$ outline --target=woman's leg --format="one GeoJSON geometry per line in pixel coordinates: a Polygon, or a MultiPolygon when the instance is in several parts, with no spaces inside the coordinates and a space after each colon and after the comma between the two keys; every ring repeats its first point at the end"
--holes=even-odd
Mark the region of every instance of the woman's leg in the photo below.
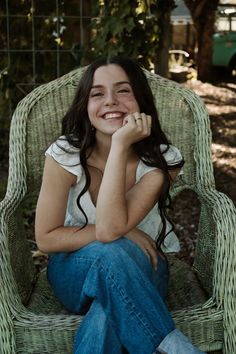
{"type": "MultiPolygon", "coordinates": [[[[120,341],[130,354],[153,353],[158,344],[175,328],[173,321],[162,298],[153,283],[153,270],[147,257],[137,245],[125,237],[116,241],[109,243],[94,242],[76,252],[54,256],[49,264],[48,273],[49,280],[57,296],[68,309],[74,313],[83,314],[87,312],[93,299],[97,300],[102,307],[120,341]]],[[[166,262],[160,259],[160,266],[166,262]]]]}
{"type": "Polygon", "coordinates": [[[158,347],[156,352],[154,353],[160,353],[177,354],[181,353],[182,354],[199,354],[204,353],[201,351],[193,346],[189,339],[181,332],[179,330],[175,329],[167,335],[158,347]]]}
{"type": "Polygon", "coordinates": [[[95,299],[92,303],[90,308],[84,318],[80,327],[75,337],[74,348],[74,354],[105,354],[107,353],[112,354],[119,354],[123,353],[121,344],[118,337],[113,328],[108,317],[99,302],[95,299]]]}
{"type": "MultiPolygon", "coordinates": [[[[100,309],[106,317],[106,322],[112,325],[106,328],[107,333],[117,334],[117,341],[123,344],[130,354],[151,354],[163,340],[168,334],[173,336],[175,325],[157,288],[161,289],[161,284],[155,281],[159,278],[153,270],[147,257],[137,245],[129,240],[123,238],[116,241],[105,244],[98,242],[94,242],[76,252],[56,256],[49,265],[48,276],[56,294],[65,306],[74,313],[85,314],[88,310],[93,300],[99,303],[100,309]]],[[[178,354],[191,353],[183,350],[187,345],[183,344],[182,350],[176,350],[174,345],[172,353],[178,354]]],[[[167,268],[166,262],[159,258],[158,270],[167,268]]],[[[98,345],[102,353],[106,353],[103,347],[103,339],[98,345]]],[[[86,321],[83,328],[89,332],[89,321],[86,321]]],[[[200,353],[200,351],[192,351],[192,353],[200,353]]]]}

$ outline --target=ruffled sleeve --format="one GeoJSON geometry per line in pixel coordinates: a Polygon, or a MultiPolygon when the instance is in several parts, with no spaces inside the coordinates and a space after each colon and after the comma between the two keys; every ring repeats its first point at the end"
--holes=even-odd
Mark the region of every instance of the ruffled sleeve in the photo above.
{"type": "Polygon", "coordinates": [[[45,155],[51,156],[55,161],[59,163],[61,167],[68,171],[76,176],[77,176],[77,184],[80,179],[82,175],[82,167],[80,163],[80,158],[79,149],[69,144],[69,143],[64,136],[59,137],[54,143],[50,145],[48,149],[46,150],[45,155]]]}
{"type": "MultiPolygon", "coordinates": [[[[169,145],[169,148],[166,152],[167,145],[161,144],[160,147],[161,152],[163,152],[163,155],[166,161],[168,166],[173,166],[179,163],[183,160],[183,158],[179,150],[179,149],[172,145],[169,145]]],[[[178,175],[183,174],[183,170],[182,167],[178,175]]]]}
{"type": "MultiPolygon", "coordinates": [[[[169,167],[179,163],[183,160],[183,158],[179,150],[179,149],[172,145],[169,145],[169,150],[165,151],[167,149],[167,145],[161,144],[160,147],[161,152],[163,152],[163,155],[169,167]]],[[[136,182],[137,182],[147,173],[154,170],[156,170],[159,168],[147,166],[142,160],[140,160],[137,168],[136,177],[136,182]]],[[[179,173],[177,174],[179,175],[183,174],[183,169],[181,168],[179,173]]]]}

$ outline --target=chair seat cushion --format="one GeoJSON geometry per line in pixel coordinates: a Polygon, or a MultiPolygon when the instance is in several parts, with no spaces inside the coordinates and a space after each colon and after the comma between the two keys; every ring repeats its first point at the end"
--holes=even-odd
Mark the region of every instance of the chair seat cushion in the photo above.
{"type": "Polygon", "coordinates": [[[188,307],[191,307],[205,302],[209,297],[201,285],[196,273],[192,267],[185,262],[172,255],[168,255],[169,266],[170,270],[169,293],[168,292],[167,302],[169,307],[171,311],[182,310],[188,307]]]}

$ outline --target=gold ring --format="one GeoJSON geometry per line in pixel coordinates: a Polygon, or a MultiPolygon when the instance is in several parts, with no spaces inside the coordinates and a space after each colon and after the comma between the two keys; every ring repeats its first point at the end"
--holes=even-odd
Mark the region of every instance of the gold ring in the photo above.
{"type": "Polygon", "coordinates": [[[142,118],[140,117],[134,120],[136,121],[141,119],[142,121],[142,118]]]}

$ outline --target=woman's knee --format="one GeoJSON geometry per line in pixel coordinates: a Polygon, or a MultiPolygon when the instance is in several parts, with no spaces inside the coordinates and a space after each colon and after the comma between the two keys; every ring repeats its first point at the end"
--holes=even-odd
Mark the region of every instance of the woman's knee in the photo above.
{"type": "Polygon", "coordinates": [[[136,249],[140,249],[139,248],[136,244],[124,237],[122,237],[118,239],[110,242],[104,243],[99,241],[95,241],[86,246],[78,252],[81,257],[83,255],[87,255],[87,257],[93,257],[95,256],[96,258],[105,255],[110,257],[115,256],[120,253],[129,253],[132,249],[134,253],[136,249]]]}
{"type": "Polygon", "coordinates": [[[107,243],[102,243],[100,246],[102,255],[106,255],[110,258],[119,256],[122,257],[122,255],[130,256],[134,255],[135,256],[140,250],[139,246],[125,237],[122,237],[114,241],[107,243]]]}
{"type": "Polygon", "coordinates": [[[144,257],[142,251],[138,245],[124,237],[119,239],[108,243],[100,243],[97,247],[99,248],[98,257],[102,264],[109,269],[113,267],[117,269],[122,269],[123,267],[127,270],[133,266],[145,267],[146,258],[144,257]],[[142,262],[143,257],[144,258],[144,262],[142,262]]]}

